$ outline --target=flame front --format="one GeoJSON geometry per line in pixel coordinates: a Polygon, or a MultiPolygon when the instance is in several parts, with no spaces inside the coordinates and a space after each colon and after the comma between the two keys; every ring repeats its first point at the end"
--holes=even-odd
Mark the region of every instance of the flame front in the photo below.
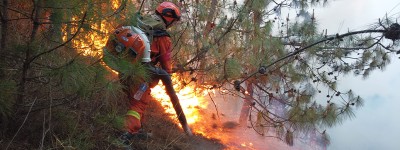
{"type": "MultiPolygon", "coordinates": [[[[230,141],[233,140],[231,136],[224,133],[224,129],[220,128],[220,125],[217,125],[219,120],[217,118],[214,114],[210,114],[211,111],[207,111],[209,104],[205,97],[209,94],[215,92],[212,90],[208,90],[213,86],[202,85],[200,86],[192,84],[184,85],[180,82],[179,76],[173,74],[172,78],[175,90],[180,101],[180,103],[184,112],[188,123],[195,134],[200,135],[206,138],[220,141],[224,144],[227,144],[230,149],[236,149],[229,145],[230,141]],[[210,118],[215,121],[210,121],[210,118]]],[[[98,24],[90,24],[90,28],[97,32],[90,32],[73,39],[72,42],[73,47],[77,49],[78,52],[85,56],[94,57],[102,55],[102,48],[107,41],[109,32],[113,29],[111,22],[103,21],[98,24]]],[[[166,113],[172,114],[168,116],[178,125],[180,125],[169,97],[165,92],[165,88],[161,81],[160,81],[156,87],[152,88],[151,95],[158,101],[159,101],[164,108],[166,113]]],[[[62,38],[64,42],[70,39],[69,35],[67,33],[76,33],[79,28],[75,27],[68,28],[65,24],[62,28],[64,34],[62,38]]],[[[119,1],[112,0],[112,9],[117,9],[120,4],[119,1]]],[[[252,143],[248,144],[239,145],[232,146],[235,147],[245,147],[252,146],[252,143]]],[[[103,64],[109,71],[114,73],[111,75],[119,74],[103,64]]],[[[72,21],[77,21],[80,19],[76,17],[72,17],[72,21]]],[[[228,93],[222,90],[221,93],[228,93]]],[[[112,76],[111,78],[116,78],[116,76],[112,76]]],[[[73,25],[78,26],[78,23],[73,25]]]]}
{"type": "MultiPolygon", "coordinates": [[[[193,84],[183,85],[179,80],[180,77],[176,75],[173,75],[172,78],[175,90],[180,101],[180,103],[187,119],[189,125],[194,133],[194,134],[202,136],[208,139],[215,140],[220,142],[226,146],[226,149],[232,150],[241,149],[253,149],[254,144],[246,139],[245,139],[243,135],[236,136],[234,131],[230,129],[222,127],[224,126],[220,119],[212,112],[216,112],[211,104],[209,109],[209,99],[205,99],[210,93],[212,97],[216,92],[213,90],[209,90],[212,86],[197,86],[193,84]]],[[[164,108],[166,113],[170,114],[169,116],[177,125],[181,125],[180,124],[177,118],[176,113],[173,107],[169,97],[165,91],[164,85],[160,81],[158,85],[151,89],[151,93],[152,97],[159,101],[164,108]]],[[[227,91],[222,91],[223,93],[227,91]]]]}
{"type": "MultiPolygon", "coordinates": [[[[176,76],[172,76],[172,80],[173,78],[174,88],[180,101],[180,103],[186,116],[188,124],[192,125],[201,119],[201,116],[199,110],[207,108],[208,102],[204,100],[202,93],[196,92],[196,90],[201,91],[203,90],[201,89],[197,89],[193,86],[188,85],[184,86],[181,85],[176,76]]],[[[174,119],[177,124],[179,122],[178,121],[175,115],[176,114],[169,97],[165,92],[165,88],[161,81],[160,81],[156,87],[152,88],[151,94],[155,99],[159,101],[164,108],[166,113],[170,114],[171,119],[174,119]]]]}

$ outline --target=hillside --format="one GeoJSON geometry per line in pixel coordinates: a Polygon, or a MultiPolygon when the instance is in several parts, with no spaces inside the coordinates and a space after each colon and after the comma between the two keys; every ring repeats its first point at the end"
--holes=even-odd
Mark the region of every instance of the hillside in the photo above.
{"type": "Polygon", "coordinates": [[[150,149],[148,150],[157,149],[185,150],[198,150],[203,149],[212,150],[223,149],[224,146],[217,141],[208,139],[198,135],[194,135],[193,137],[188,137],[168,116],[164,111],[159,102],[152,100],[149,105],[147,112],[145,115],[145,125],[144,129],[147,131],[151,131],[152,137],[148,140],[141,140],[137,143],[133,142],[131,147],[138,149],[150,149]]]}
{"type": "MultiPolygon", "coordinates": [[[[68,111],[58,108],[53,114],[52,121],[49,129],[43,132],[43,127],[48,125],[42,125],[42,113],[31,112],[18,132],[16,127],[20,128],[19,124],[9,128],[15,129],[17,134],[9,134],[4,136],[0,142],[0,146],[7,149],[51,149],[124,149],[114,145],[116,139],[122,132],[121,127],[124,110],[118,111],[120,115],[112,117],[111,112],[105,112],[101,111],[95,112],[89,112],[93,109],[88,108],[86,109],[80,108],[84,112],[72,111],[68,111]],[[96,117],[89,119],[86,114],[98,114],[96,117]],[[42,134],[48,134],[46,139],[42,139],[42,134]],[[71,114],[76,114],[76,116],[68,116],[71,114]],[[105,115],[101,118],[99,114],[105,115]],[[11,139],[12,143],[10,144],[11,139]]],[[[223,149],[223,146],[218,141],[210,140],[198,135],[192,137],[188,137],[168,116],[164,111],[159,102],[152,100],[145,115],[145,119],[144,130],[152,132],[152,138],[145,140],[132,141],[132,148],[140,150],[148,150],[159,149],[170,150],[211,149],[223,149]]],[[[124,106],[118,106],[121,110],[124,106]]]]}

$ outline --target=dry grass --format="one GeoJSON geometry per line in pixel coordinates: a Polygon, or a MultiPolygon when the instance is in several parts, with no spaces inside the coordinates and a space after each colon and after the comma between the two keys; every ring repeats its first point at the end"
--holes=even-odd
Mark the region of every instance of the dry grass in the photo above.
{"type": "MultiPolygon", "coordinates": [[[[212,150],[223,149],[223,145],[214,140],[204,138],[196,135],[192,137],[187,136],[180,127],[171,120],[169,116],[164,111],[160,104],[153,99],[149,104],[147,111],[146,109],[145,118],[144,129],[152,133],[152,137],[147,140],[139,140],[131,142],[134,149],[147,150],[185,150],[210,149],[212,150]]],[[[116,148],[115,146],[110,149],[116,148]]]]}
{"type": "MultiPolygon", "coordinates": [[[[53,108],[51,112],[48,110],[33,112],[29,115],[25,124],[14,140],[10,143],[12,138],[22,123],[21,121],[14,122],[12,127],[9,127],[8,134],[3,134],[0,140],[0,146],[4,148],[10,144],[9,149],[80,149],[96,149],[105,150],[124,149],[112,143],[124,132],[120,129],[123,121],[123,116],[126,112],[127,104],[116,100],[114,104],[105,104],[98,99],[88,101],[81,101],[73,106],[72,105],[53,108]]],[[[146,111],[144,127],[145,131],[151,131],[153,136],[147,140],[137,140],[132,142],[132,148],[140,150],[202,150],[200,149],[214,150],[223,149],[223,146],[217,141],[198,136],[188,137],[183,131],[164,111],[159,102],[151,100],[146,111]]]]}

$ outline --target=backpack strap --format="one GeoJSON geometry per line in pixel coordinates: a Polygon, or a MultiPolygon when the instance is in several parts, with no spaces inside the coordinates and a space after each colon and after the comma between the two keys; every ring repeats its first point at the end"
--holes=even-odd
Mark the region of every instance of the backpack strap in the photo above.
{"type": "Polygon", "coordinates": [[[159,30],[155,29],[157,30],[153,30],[153,37],[159,37],[166,36],[170,37],[170,34],[165,30],[159,30]]]}
{"type": "Polygon", "coordinates": [[[170,36],[166,30],[166,26],[162,19],[159,16],[155,15],[147,15],[143,16],[139,14],[138,15],[137,26],[146,33],[149,37],[149,39],[152,39],[153,37],[170,36]]]}

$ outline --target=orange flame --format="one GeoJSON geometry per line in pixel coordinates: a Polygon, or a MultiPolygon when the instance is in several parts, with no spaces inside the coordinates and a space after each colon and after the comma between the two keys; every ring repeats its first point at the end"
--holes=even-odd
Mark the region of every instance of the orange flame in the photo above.
{"type": "MultiPolygon", "coordinates": [[[[245,148],[248,149],[254,145],[251,143],[243,143],[240,145],[233,145],[226,144],[233,140],[237,140],[224,133],[224,129],[220,128],[218,122],[211,123],[207,117],[206,109],[208,109],[209,102],[205,98],[206,95],[215,93],[215,91],[210,89],[211,85],[207,85],[197,86],[192,84],[186,85],[182,85],[177,74],[172,76],[174,88],[180,101],[180,103],[186,116],[188,123],[192,128],[194,133],[205,137],[205,138],[218,140],[227,145],[229,149],[238,149],[237,147],[245,148]]],[[[95,32],[90,32],[79,38],[75,38],[72,42],[73,47],[74,47],[85,56],[98,56],[102,55],[102,47],[104,47],[108,38],[108,34],[113,28],[110,22],[103,21],[99,24],[92,24],[91,27],[95,32]]],[[[160,81],[157,86],[153,88],[151,94],[165,108],[165,112],[174,120],[176,124],[180,125],[175,112],[168,96],[165,91],[165,88],[160,81]]],[[[65,24],[62,28],[64,34],[62,38],[65,42],[70,38],[67,33],[73,33],[77,31],[77,27],[68,28],[65,24]]],[[[112,5],[113,9],[117,9],[120,4],[119,1],[113,0],[112,5]]],[[[104,65],[114,75],[118,74],[119,73],[104,65]]],[[[72,17],[72,21],[79,21],[79,17],[72,17]]],[[[229,93],[225,90],[221,90],[222,93],[229,93]]],[[[214,115],[213,120],[217,120],[214,115]]],[[[112,78],[117,78],[113,76],[112,78]]]]}
{"type": "MultiPolygon", "coordinates": [[[[189,124],[195,134],[200,135],[208,139],[219,141],[227,147],[225,149],[233,150],[246,149],[255,149],[253,143],[245,139],[240,134],[238,138],[234,130],[233,130],[222,127],[224,126],[216,116],[217,115],[210,113],[214,111],[212,107],[215,107],[212,105],[209,106],[209,100],[205,97],[210,94],[215,96],[215,90],[208,90],[213,86],[209,85],[198,86],[191,84],[183,86],[179,80],[179,76],[173,74],[172,78],[175,90],[179,99],[189,124]]],[[[169,96],[166,94],[165,89],[161,81],[157,86],[151,89],[151,94],[155,99],[161,103],[164,108],[166,113],[172,114],[168,116],[175,121],[174,122],[179,126],[179,122],[170,100],[169,96]]],[[[221,93],[228,93],[224,90],[220,90],[221,93]]]]}
{"type": "MultiPolygon", "coordinates": [[[[200,87],[191,84],[183,86],[179,81],[179,77],[173,74],[172,78],[175,90],[179,99],[189,125],[194,133],[195,134],[200,135],[208,139],[220,141],[225,144],[228,143],[231,139],[229,135],[225,134],[223,129],[218,127],[217,123],[213,122],[217,120],[217,119],[214,114],[211,121],[207,116],[209,115],[207,110],[209,104],[205,97],[207,95],[210,93],[214,94],[215,90],[209,90],[211,86],[206,86],[200,87]]],[[[151,95],[158,101],[159,101],[164,108],[166,113],[170,114],[169,116],[175,123],[181,127],[176,115],[169,97],[166,93],[164,85],[160,81],[157,86],[151,89],[151,95]]]]}
{"type": "Polygon", "coordinates": [[[91,29],[95,32],[90,32],[90,33],[79,40],[73,40],[73,45],[78,48],[78,52],[82,52],[82,55],[87,56],[92,56],[101,55],[102,53],[102,49],[105,45],[108,39],[108,34],[110,30],[111,29],[112,29],[111,25],[104,20],[99,24],[91,24],[91,29]]]}
{"type": "MultiPolygon", "coordinates": [[[[191,125],[195,123],[201,119],[201,116],[199,110],[207,108],[208,102],[204,99],[203,95],[199,95],[202,94],[195,91],[204,91],[201,89],[197,89],[193,86],[188,85],[186,86],[182,86],[178,80],[177,76],[173,75],[175,76],[172,76],[175,91],[177,91],[177,95],[180,101],[180,103],[186,116],[189,125],[191,125]]],[[[151,94],[154,98],[160,102],[165,109],[166,113],[170,114],[171,119],[175,119],[176,123],[178,123],[172,104],[168,95],[166,94],[165,89],[161,81],[160,81],[156,87],[152,88],[152,90],[151,94]]]]}

